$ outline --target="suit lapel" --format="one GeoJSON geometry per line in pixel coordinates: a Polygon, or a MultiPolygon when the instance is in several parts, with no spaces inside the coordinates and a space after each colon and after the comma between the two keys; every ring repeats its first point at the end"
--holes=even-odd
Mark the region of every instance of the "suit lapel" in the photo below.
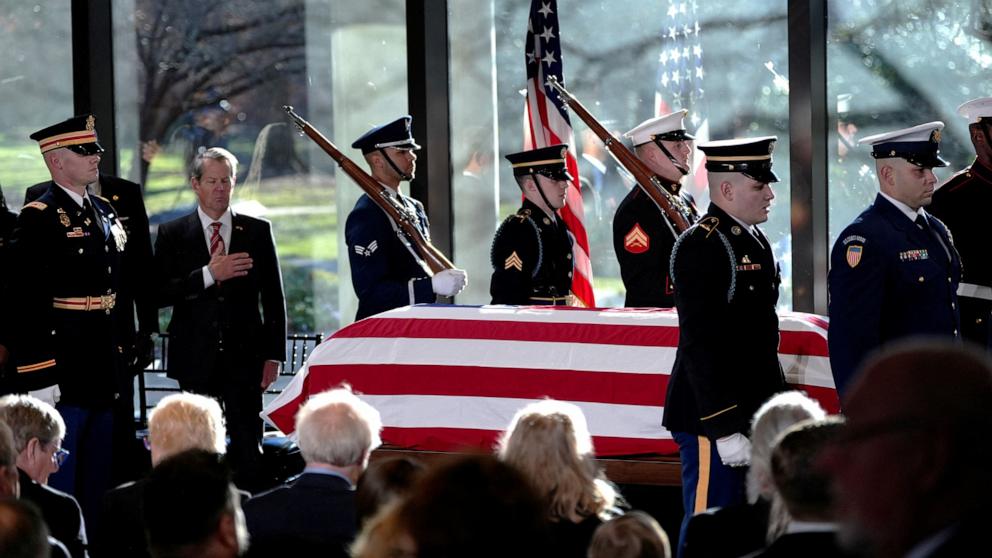
{"type": "Polygon", "coordinates": [[[248,252],[247,241],[247,232],[244,218],[232,211],[232,228],[230,240],[230,245],[227,252],[229,254],[239,252],[248,252]]]}
{"type": "Polygon", "coordinates": [[[210,255],[207,246],[207,239],[205,238],[198,212],[195,210],[187,217],[185,231],[187,241],[192,248],[192,252],[195,256],[196,263],[200,266],[205,265],[210,261],[210,255]]]}

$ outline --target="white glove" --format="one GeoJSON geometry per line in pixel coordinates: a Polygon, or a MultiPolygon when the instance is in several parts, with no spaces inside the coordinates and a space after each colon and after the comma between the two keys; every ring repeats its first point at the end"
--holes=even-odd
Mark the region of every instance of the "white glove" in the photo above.
{"type": "Polygon", "coordinates": [[[467,275],[466,271],[459,269],[443,270],[437,273],[431,278],[433,291],[437,294],[443,296],[453,296],[461,292],[467,283],[467,275]]]}
{"type": "Polygon", "coordinates": [[[55,406],[60,399],[60,390],[57,384],[51,386],[28,392],[29,395],[41,400],[53,406],[55,406]]]}
{"type": "Polygon", "coordinates": [[[751,444],[748,438],[740,433],[735,433],[716,440],[717,450],[723,464],[730,467],[738,467],[750,465],[751,453],[751,444]]]}

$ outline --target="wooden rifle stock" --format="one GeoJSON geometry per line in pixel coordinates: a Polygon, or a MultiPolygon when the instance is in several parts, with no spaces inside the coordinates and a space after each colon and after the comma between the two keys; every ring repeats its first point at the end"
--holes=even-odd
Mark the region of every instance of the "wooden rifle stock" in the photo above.
{"type": "Polygon", "coordinates": [[[401,228],[424,264],[432,274],[456,267],[440,250],[433,246],[416,225],[417,215],[403,206],[387,192],[387,188],[353,162],[319,131],[294,111],[292,106],[284,105],[283,108],[301,131],[319,146],[335,161],[346,174],[363,189],[370,199],[386,212],[401,228]]]}
{"type": "Polygon", "coordinates": [[[648,195],[667,218],[678,234],[684,231],[692,225],[691,213],[682,201],[672,194],[663,186],[658,177],[621,142],[602,126],[575,97],[560,84],[555,76],[550,76],[547,83],[558,92],[564,104],[574,112],[599,138],[616,161],[626,169],[635,179],[642,190],[648,195]]]}

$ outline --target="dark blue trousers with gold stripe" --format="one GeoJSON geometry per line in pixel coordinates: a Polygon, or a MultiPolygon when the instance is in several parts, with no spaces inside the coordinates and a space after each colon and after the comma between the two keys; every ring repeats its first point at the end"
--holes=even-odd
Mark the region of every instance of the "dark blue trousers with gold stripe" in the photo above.
{"type": "Polygon", "coordinates": [[[689,519],[694,515],[709,508],[743,504],[746,500],[746,467],[730,467],[723,465],[717,451],[715,442],[703,436],[677,432],[672,435],[679,446],[681,465],[683,504],[685,512],[680,530],[677,549],[677,556],[682,557],[682,548],[689,519]]]}

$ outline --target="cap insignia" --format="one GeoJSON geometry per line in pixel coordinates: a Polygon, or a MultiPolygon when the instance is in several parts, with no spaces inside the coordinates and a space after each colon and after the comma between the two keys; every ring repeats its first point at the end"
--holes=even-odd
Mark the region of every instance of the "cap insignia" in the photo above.
{"type": "Polygon", "coordinates": [[[939,143],[941,139],[941,131],[939,130],[934,130],[931,134],[931,136],[930,141],[934,143],[939,143]]]}
{"type": "Polygon", "coordinates": [[[93,131],[95,128],[95,118],[93,115],[89,115],[86,120],[85,130],[89,131],[93,131]]]}

